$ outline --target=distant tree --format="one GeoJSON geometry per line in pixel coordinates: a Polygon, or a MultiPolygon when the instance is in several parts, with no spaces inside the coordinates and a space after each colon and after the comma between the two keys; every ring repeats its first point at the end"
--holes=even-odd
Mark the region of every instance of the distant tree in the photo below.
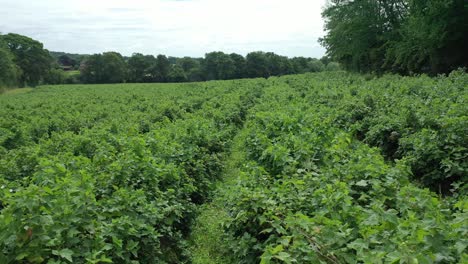
{"type": "Polygon", "coordinates": [[[336,71],[341,70],[341,67],[339,63],[335,62],[330,62],[325,68],[326,71],[336,71]]]}
{"type": "Polygon", "coordinates": [[[8,87],[17,85],[17,78],[19,73],[18,72],[19,68],[15,65],[14,60],[14,56],[10,51],[8,47],[5,42],[1,39],[1,35],[0,37],[0,87],[2,86],[6,86],[8,87]]]}
{"type": "Polygon", "coordinates": [[[187,81],[193,82],[204,81],[205,79],[205,74],[202,68],[201,69],[201,65],[197,66],[199,67],[191,68],[187,73],[186,71],[187,81]]]}
{"type": "Polygon", "coordinates": [[[265,55],[267,59],[268,63],[268,76],[279,76],[292,73],[293,72],[293,68],[291,63],[287,57],[278,55],[272,52],[266,52],[265,55]]]}
{"type": "Polygon", "coordinates": [[[309,61],[307,58],[303,57],[295,57],[290,60],[292,65],[292,72],[297,74],[301,74],[309,71],[309,61]]]}
{"type": "Polygon", "coordinates": [[[246,59],[246,68],[247,76],[251,78],[262,77],[266,78],[266,77],[270,76],[269,71],[268,59],[265,53],[260,51],[256,51],[258,52],[252,52],[247,54],[246,59]]]}
{"type": "Polygon", "coordinates": [[[202,81],[205,79],[204,74],[202,67],[202,59],[198,58],[184,57],[182,58],[178,58],[176,64],[180,66],[184,71],[187,78],[187,81],[202,81]]]}
{"type": "Polygon", "coordinates": [[[222,52],[211,52],[206,54],[205,53],[204,63],[203,67],[205,72],[206,78],[208,80],[223,80],[230,79],[234,78],[236,70],[235,62],[234,62],[229,55],[222,52]]]}
{"type": "Polygon", "coordinates": [[[156,64],[156,59],[152,55],[146,56],[139,53],[135,53],[128,59],[128,80],[131,82],[144,82],[152,80],[151,72],[150,68],[156,64]]]}
{"type": "Polygon", "coordinates": [[[155,79],[157,75],[157,73],[153,72],[156,68],[155,66],[157,62],[157,59],[152,55],[145,55],[145,61],[148,66],[148,68],[146,68],[145,73],[143,78],[143,82],[153,82],[155,79]]]}
{"type": "Polygon", "coordinates": [[[13,60],[17,66],[21,69],[21,73],[19,76],[20,85],[29,85],[33,86],[38,85],[41,80],[46,76],[51,68],[52,58],[49,54],[49,52],[43,48],[43,44],[26,36],[11,33],[6,35],[1,35],[1,39],[5,42],[13,56],[13,60]]]}
{"type": "Polygon", "coordinates": [[[123,58],[119,53],[115,52],[106,52],[102,54],[95,54],[90,56],[84,60],[80,68],[82,81],[86,83],[120,83],[125,81],[127,73],[126,64],[123,58]]]}
{"type": "Polygon", "coordinates": [[[80,68],[80,78],[83,83],[104,83],[103,73],[102,71],[103,67],[103,63],[102,54],[95,54],[85,58],[81,63],[80,68]]]}
{"type": "Polygon", "coordinates": [[[313,59],[308,62],[308,70],[311,72],[320,72],[325,70],[325,65],[323,64],[321,60],[315,59],[313,59]]]}
{"type": "Polygon", "coordinates": [[[171,67],[167,78],[169,82],[183,82],[187,81],[187,77],[183,69],[180,65],[174,64],[176,65],[171,65],[171,67]]]}
{"type": "Polygon", "coordinates": [[[60,57],[57,60],[57,62],[61,65],[66,66],[75,67],[77,63],[78,62],[67,55],[63,54],[65,55],[58,56],[60,57]]]}
{"type": "Polygon", "coordinates": [[[321,58],[320,59],[320,60],[324,66],[328,65],[328,63],[330,63],[332,61],[330,57],[326,55],[321,58]]]}
{"type": "Polygon", "coordinates": [[[167,82],[168,80],[168,76],[171,69],[171,64],[168,58],[164,55],[158,55],[156,59],[155,63],[150,70],[153,77],[153,81],[160,82],[167,82]]]}
{"type": "Polygon", "coordinates": [[[182,68],[185,72],[189,72],[192,69],[198,67],[200,67],[200,62],[196,59],[189,57],[182,57],[184,58],[179,58],[176,60],[176,64],[177,64],[182,67],[182,68]]]}
{"type": "Polygon", "coordinates": [[[170,65],[172,65],[176,64],[178,59],[177,57],[176,57],[171,56],[167,57],[167,59],[170,65]]]}
{"type": "Polygon", "coordinates": [[[232,53],[229,55],[234,64],[234,66],[235,70],[232,77],[236,79],[244,78],[248,77],[246,75],[246,60],[242,55],[234,53],[232,53]]]}
{"type": "Polygon", "coordinates": [[[116,52],[106,52],[102,54],[103,64],[103,74],[104,82],[109,83],[118,83],[125,82],[127,77],[127,66],[121,54],[116,52]]]}

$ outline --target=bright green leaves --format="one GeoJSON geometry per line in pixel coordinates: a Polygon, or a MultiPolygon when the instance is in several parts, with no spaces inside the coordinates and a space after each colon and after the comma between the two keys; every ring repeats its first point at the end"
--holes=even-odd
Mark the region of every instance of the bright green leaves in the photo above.
{"type": "Polygon", "coordinates": [[[196,214],[196,206],[207,200],[223,166],[224,152],[229,149],[231,139],[242,125],[247,110],[262,93],[257,87],[266,80],[250,80],[240,83],[228,82],[175,85],[121,85],[66,87],[41,87],[26,98],[14,97],[6,105],[0,97],[0,133],[0,165],[0,263],[30,262],[37,263],[187,263],[186,238],[190,230],[190,225],[196,214]]]}
{"type": "MultiPolygon", "coordinates": [[[[391,81],[400,81],[395,77],[372,81],[375,91],[368,88],[366,83],[352,76],[335,78],[329,75],[325,82],[311,76],[314,81],[312,87],[306,85],[307,78],[294,76],[274,80],[276,84],[266,89],[265,100],[253,108],[246,125],[243,139],[246,156],[237,187],[229,192],[226,211],[233,217],[224,223],[228,234],[227,243],[240,263],[431,263],[460,261],[466,246],[464,225],[459,222],[467,217],[450,206],[452,199],[443,200],[430,191],[419,188],[410,182],[411,172],[417,169],[414,162],[420,161],[436,176],[440,171],[423,158],[438,155],[433,161],[445,157],[447,170],[454,167],[447,160],[453,160],[449,153],[465,151],[457,147],[452,148],[440,141],[438,136],[416,138],[425,131],[397,116],[402,110],[397,105],[405,109],[410,105],[410,99],[403,96],[400,90],[389,88],[391,81]],[[398,153],[399,144],[407,140],[416,143],[420,140],[420,159],[410,160],[410,151],[398,153]],[[351,96],[363,104],[364,110],[353,113],[353,106],[347,107],[346,86],[357,81],[351,96]],[[400,154],[409,155],[404,160],[393,163],[388,161],[400,154]],[[364,143],[380,147],[373,148],[364,143]],[[385,160],[381,153],[388,155],[385,160]],[[301,95],[306,90],[308,94],[301,95]]],[[[428,125],[438,123],[430,119],[431,110],[421,104],[419,121],[428,125]]],[[[460,141],[456,141],[462,133],[457,129],[449,138],[454,146],[461,146],[460,141]]],[[[450,105],[439,105],[434,108],[434,112],[445,112],[450,105]]],[[[411,101],[419,103],[426,95],[411,96],[411,101]]],[[[411,86],[411,80],[404,80],[398,85],[411,86]]],[[[464,199],[463,193],[459,193],[456,199],[464,199]]],[[[457,202],[457,208],[462,208],[464,204],[457,202]]],[[[454,87],[448,87],[446,91],[452,91],[454,87]]],[[[464,185],[458,184],[458,190],[464,185]]]]}
{"type": "Polygon", "coordinates": [[[437,79],[388,76],[372,80],[345,73],[327,73],[255,80],[191,84],[42,87],[31,93],[0,99],[0,263],[188,263],[186,236],[191,232],[191,223],[197,213],[197,206],[208,201],[226,163],[225,153],[230,150],[233,137],[242,129],[237,138],[239,160],[236,164],[239,178],[231,188],[221,189],[225,237],[222,246],[240,263],[452,263],[465,261],[468,242],[466,188],[463,178],[466,173],[465,121],[466,74],[459,73],[437,79]],[[420,188],[420,181],[431,187],[452,188],[454,196],[442,198],[429,190],[420,188]]]}
{"type": "Polygon", "coordinates": [[[72,255],[73,255],[73,251],[69,249],[62,249],[60,250],[53,250],[52,253],[53,254],[60,257],[61,258],[68,260],[69,262],[73,262],[72,255]]]}

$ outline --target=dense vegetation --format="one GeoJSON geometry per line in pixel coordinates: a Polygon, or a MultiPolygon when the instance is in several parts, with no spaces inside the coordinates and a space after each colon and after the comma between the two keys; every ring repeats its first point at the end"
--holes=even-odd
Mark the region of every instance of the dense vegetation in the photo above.
{"type": "Polygon", "coordinates": [[[468,75],[459,70],[449,76],[429,77],[405,77],[390,75],[378,79],[342,72],[319,73],[255,79],[181,84],[140,84],[44,86],[27,93],[0,96],[0,263],[188,263],[192,260],[188,239],[201,205],[210,201],[214,184],[221,179],[228,163],[236,168],[233,183],[219,186],[219,239],[225,261],[237,263],[463,263],[467,261],[468,204],[467,195],[467,121],[468,75]],[[230,154],[235,146],[237,152],[235,161],[230,154]]]}
{"type": "Polygon", "coordinates": [[[47,50],[44,49],[42,43],[25,36],[10,33],[6,35],[0,35],[0,88],[4,86],[36,86],[47,75],[51,67],[52,59],[47,50]]]}
{"type": "Polygon", "coordinates": [[[249,116],[240,140],[243,144],[244,158],[239,161],[239,181],[222,194],[228,216],[224,223],[231,254],[235,256],[233,263],[462,263],[467,261],[467,206],[466,185],[468,178],[467,124],[466,105],[468,80],[467,75],[455,72],[449,77],[431,78],[406,78],[391,76],[367,81],[361,76],[338,74],[299,76],[270,79],[270,86],[265,89],[261,102],[249,110],[249,116]],[[453,197],[441,198],[440,192],[449,192],[453,197]]]}
{"type": "Polygon", "coordinates": [[[130,57],[125,57],[116,52],[105,52],[101,54],[86,55],[72,54],[61,52],[50,52],[44,48],[42,43],[25,36],[11,33],[4,35],[0,35],[0,89],[7,87],[15,87],[36,86],[40,84],[70,84],[89,83],[96,84],[129,82],[134,83],[167,82],[189,82],[211,80],[223,80],[262,77],[277,76],[309,72],[332,71],[341,69],[339,65],[325,57],[320,60],[302,57],[289,58],[269,52],[251,52],[245,57],[236,53],[211,52],[206,54],[204,58],[195,58],[187,57],[179,58],[162,55],[155,56],[135,53],[130,57]]]}
{"type": "Polygon", "coordinates": [[[343,65],[348,69],[363,72],[394,72],[403,74],[422,73],[447,73],[459,67],[468,67],[468,54],[465,49],[468,39],[466,18],[468,17],[468,8],[466,0],[388,0],[384,1],[366,0],[353,1],[349,0],[329,0],[323,14],[325,21],[326,36],[322,39],[322,43],[327,50],[329,56],[343,65]]]}
{"type": "Polygon", "coordinates": [[[271,52],[251,52],[246,55],[209,52],[202,58],[157,56],[134,53],[128,58],[116,52],[88,55],[48,52],[39,41],[17,34],[0,35],[0,93],[7,87],[41,87],[0,96],[0,263],[237,263],[468,263],[468,76],[461,67],[468,66],[466,23],[468,8],[464,0],[358,0],[330,0],[323,11],[326,33],[321,42],[328,54],[321,59],[281,56],[271,52]],[[339,71],[341,67],[352,71],[370,73],[366,75],[339,71]],[[410,77],[385,74],[390,72],[405,75],[430,74],[410,77]],[[48,86],[44,84],[78,84],[48,86]]]}
{"type": "MultiPolygon", "coordinates": [[[[127,58],[115,52],[106,52],[83,57],[79,68],[81,72],[79,81],[86,83],[116,83],[129,82],[133,83],[202,81],[209,80],[222,80],[263,77],[278,76],[289,74],[339,70],[339,65],[324,58],[321,60],[301,57],[289,58],[269,52],[251,52],[245,57],[236,53],[228,54],[221,52],[212,52],[205,54],[205,58],[194,58],[188,57],[178,58],[161,55],[156,56],[137,53],[127,58]]],[[[73,65],[73,60],[61,55],[57,60],[62,61],[71,61],[69,66],[73,65]]]]}
{"type": "Polygon", "coordinates": [[[0,100],[1,109],[0,168],[0,263],[59,263],[69,261],[80,263],[100,263],[105,262],[128,263],[138,260],[142,263],[179,263],[184,261],[184,237],[188,234],[195,207],[206,199],[212,183],[219,177],[225,151],[231,138],[242,124],[245,112],[258,96],[264,80],[248,80],[241,82],[154,86],[147,85],[43,87],[31,93],[16,96],[4,95],[0,100]]]}
{"type": "Polygon", "coordinates": [[[205,54],[204,58],[155,56],[135,53],[130,57],[125,57],[116,52],[105,52],[101,54],[85,55],[46,51],[38,40],[12,33],[0,36],[0,92],[6,87],[35,86],[39,84],[115,83],[130,82],[134,83],[149,82],[187,82],[211,80],[222,80],[277,76],[310,72],[331,71],[343,68],[354,71],[381,74],[390,72],[405,75],[425,73],[435,76],[440,73],[448,73],[460,67],[468,67],[468,52],[466,52],[468,7],[465,0],[389,0],[385,1],[365,0],[356,1],[346,0],[332,0],[327,2],[322,14],[325,21],[326,34],[320,41],[327,50],[327,55],[320,59],[299,57],[289,58],[269,52],[255,51],[244,56],[234,53],[212,52],[205,54]],[[63,71],[75,70],[71,74],[63,71]]]}

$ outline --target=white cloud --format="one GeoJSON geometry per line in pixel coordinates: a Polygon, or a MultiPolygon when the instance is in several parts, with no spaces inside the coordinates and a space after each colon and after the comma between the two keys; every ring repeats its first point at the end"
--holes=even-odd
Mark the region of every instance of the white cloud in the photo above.
{"type": "Polygon", "coordinates": [[[19,0],[12,1],[0,0],[0,33],[13,32],[30,36],[43,42],[48,49],[52,50],[82,53],[93,53],[114,50],[126,55],[136,52],[148,54],[166,54],[176,56],[202,56],[207,52],[217,50],[240,53],[244,55],[248,52],[256,50],[270,51],[289,56],[306,56],[321,57],[325,50],[317,44],[317,38],[323,36],[323,24],[320,13],[326,0],[230,0],[188,0],[184,1],[168,0],[82,0],[78,1],[46,0],[39,1],[19,0]]]}

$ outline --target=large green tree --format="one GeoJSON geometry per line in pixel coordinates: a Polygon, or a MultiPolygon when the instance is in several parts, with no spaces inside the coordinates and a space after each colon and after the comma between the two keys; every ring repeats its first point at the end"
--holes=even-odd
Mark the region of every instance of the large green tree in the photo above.
{"type": "Polygon", "coordinates": [[[180,65],[174,64],[175,65],[171,65],[171,67],[167,77],[167,80],[170,82],[183,82],[187,81],[187,77],[183,69],[180,65]]]}
{"type": "Polygon", "coordinates": [[[5,86],[10,87],[8,86],[13,86],[17,84],[18,69],[14,62],[14,56],[10,51],[8,47],[4,41],[3,42],[0,36],[0,87],[5,86]]]}
{"type": "Polygon", "coordinates": [[[242,55],[234,53],[231,53],[229,56],[234,63],[235,69],[233,76],[233,78],[239,79],[242,78],[246,78],[246,61],[244,57],[242,55]]]}
{"type": "Polygon", "coordinates": [[[171,69],[171,64],[168,58],[164,55],[159,55],[156,57],[156,61],[151,70],[150,70],[153,77],[153,81],[160,82],[166,82],[168,81],[169,73],[171,69]]]}
{"type": "Polygon", "coordinates": [[[330,0],[323,13],[325,20],[325,29],[328,33],[321,41],[326,48],[329,56],[343,64],[348,69],[359,71],[365,71],[380,70],[384,62],[384,54],[383,50],[386,42],[394,28],[398,27],[399,22],[398,11],[403,12],[399,9],[404,7],[403,2],[399,0],[376,1],[372,0],[360,0],[356,1],[346,0],[330,0]]]}
{"type": "Polygon", "coordinates": [[[252,52],[247,54],[246,59],[246,72],[248,77],[253,78],[259,77],[263,77],[265,78],[270,76],[268,67],[269,67],[268,63],[268,59],[265,53],[265,52],[258,51],[256,52],[252,52]]]}
{"type": "Polygon", "coordinates": [[[179,58],[176,60],[176,64],[177,64],[182,67],[182,68],[185,72],[189,72],[192,69],[200,66],[200,62],[197,59],[189,57],[181,57],[183,58],[179,58]]]}
{"type": "Polygon", "coordinates": [[[104,66],[103,70],[104,74],[104,79],[109,83],[118,83],[125,82],[127,78],[127,66],[121,54],[116,52],[104,52],[103,55],[103,60],[104,66]]]}
{"type": "Polygon", "coordinates": [[[156,58],[151,55],[144,55],[139,53],[135,53],[128,59],[128,80],[131,82],[147,82],[152,80],[151,69],[156,63],[156,58]]]}
{"type": "Polygon", "coordinates": [[[308,66],[309,61],[307,58],[303,57],[295,57],[291,59],[290,59],[292,66],[292,70],[294,74],[300,74],[304,73],[308,71],[309,65],[308,66]]]}
{"type": "Polygon", "coordinates": [[[426,72],[431,73],[448,72],[457,67],[467,65],[467,56],[465,50],[467,39],[467,30],[466,17],[468,17],[468,8],[465,0],[337,0],[330,0],[322,14],[325,20],[326,35],[321,41],[322,45],[327,48],[327,55],[348,69],[363,72],[378,72],[391,71],[401,73],[415,73],[426,72]]]}
{"type": "Polygon", "coordinates": [[[308,70],[311,72],[320,72],[324,70],[326,66],[325,66],[321,60],[315,59],[313,59],[309,61],[307,65],[308,65],[308,70]]]}
{"type": "Polygon", "coordinates": [[[203,70],[201,64],[202,59],[200,58],[182,57],[184,58],[179,58],[176,60],[176,64],[180,66],[183,70],[184,71],[187,78],[187,81],[202,81],[205,79],[203,70]]]}
{"type": "Polygon", "coordinates": [[[268,52],[264,54],[267,58],[268,64],[268,75],[271,76],[279,76],[287,74],[292,74],[293,70],[292,64],[287,57],[278,55],[272,52],[268,52]]]}
{"type": "Polygon", "coordinates": [[[21,69],[21,73],[19,76],[19,81],[21,86],[26,85],[34,86],[39,84],[42,79],[48,74],[51,68],[52,58],[47,50],[43,48],[43,44],[31,38],[17,34],[10,33],[5,35],[0,36],[0,37],[8,47],[13,56],[14,63],[21,69]]]}
{"type": "Polygon", "coordinates": [[[87,57],[81,62],[80,69],[80,77],[82,82],[87,83],[100,83],[103,81],[102,72],[103,63],[102,54],[94,54],[87,57]]]}
{"type": "Polygon", "coordinates": [[[230,79],[234,78],[236,71],[236,66],[234,61],[229,55],[222,52],[212,52],[205,54],[204,63],[204,69],[206,76],[206,80],[223,80],[230,79]]]}
{"type": "Polygon", "coordinates": [[[404,17],[401,27],[398,31],[398,38],[389,42],[386,60],[388,66],[397,71],[406,73],[417,72],[425,72],[433,74],[444,72],[449,72],[458,67],[468,65],[468,52],[466,52],[466,46],[468,42],[468,26],[467,22],[468,14],[468,3],[464,0],[433,0],[429,1],[419,0],[413,0],[406,3],[407,11],[404,17]]]}
{"type": "Polygon", "coordinates": [[[102,54],[95,54],[90,56],[84,60],[80,68],[82,81],[86,83],[120,83],[126,80],[127,71],[126,64],[123,58],[119,53],[115,52],[106,52],[102,54]]]}

